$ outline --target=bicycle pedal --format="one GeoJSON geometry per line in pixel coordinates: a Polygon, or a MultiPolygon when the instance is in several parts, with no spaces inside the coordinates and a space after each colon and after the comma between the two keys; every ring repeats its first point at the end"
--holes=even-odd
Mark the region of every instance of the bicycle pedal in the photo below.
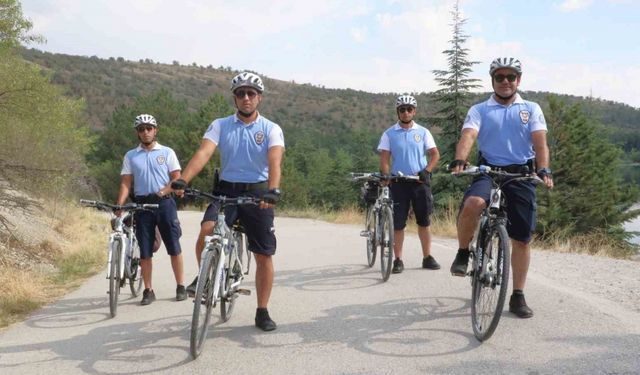
{"type": "Polygon", "coordinates": [[[369,231],[364,230],[366,231],[361,231],[360,234],[361,237],[369,237],[369,231]]]}
{"type": "Polygon", "coordinates": [[[244,295],[248,295],[247,296],[251,294],[251,291],[248,289],[238,289],[237,288],[236,293],[244,295]]]}

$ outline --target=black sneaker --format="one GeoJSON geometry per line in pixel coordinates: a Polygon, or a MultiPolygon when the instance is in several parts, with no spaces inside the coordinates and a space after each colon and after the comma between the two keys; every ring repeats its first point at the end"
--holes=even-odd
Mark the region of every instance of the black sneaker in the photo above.
{"type": "Polygon", "coordinates": [[[257,308],[256,312],[255,323],[256,327],[257,327],[264,331],[271,331],[277,328],[276,324],[270,317],[267,308],[257,308]]]}
{"type": "Polygon", "coordinates": [[[514,314],[520,318],[529,318],[533,316],[533,310],[527,306],[523,293],[516,293],[514,292],[511,296],[509,303],[509,311],[514,314]]]}
{"type": "Polygon", "coordinates": [[[196,276],[192,283],[186,287],[186,291],[189,297],[193,298],[195,295],[197,286],[198,276],[196,276]]]}
{"type": "Polygon", "coordinates": [[[469,249],[459,249],[457,254],[451,266],[450,271],[452,275],[457,276],[466,276],[469,258],[469,249]]]}
{"type": "Polygon", "coordinates": [[[393,273],[399,273],[403,272],[404,268],[404,265],[402,260],[398,258],[396,258],[393,262],[392,274],[393,273]]]}
{"type": "Polygon", "coordinates": [[[186,299],[187,299],[187,293],[185,288],[184,285],[177,285],[176,292],[176,300],[178,301],[182,301],[186,299]]]}
{"type": "Polygon", "coordinates": [[[152,302],[156,300],[155,294],[153,290],[146,288],[143,292],[143,297],[141,301],[141,305],[148,305],[152,303],[152,302]]]}
{"type": "Polygon", "coordinates": [[[426,269],[437,270],[441,268],[439,264],[432,255],[423,258],[422,263],[422,268],[426,269]]]}

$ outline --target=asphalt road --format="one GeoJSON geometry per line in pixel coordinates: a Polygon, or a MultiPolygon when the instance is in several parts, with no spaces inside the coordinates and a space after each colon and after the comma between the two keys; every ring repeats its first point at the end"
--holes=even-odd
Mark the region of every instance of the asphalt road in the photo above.
{"type": "MultiPolygon", "coordinates": [[[[373,269],[365,266],[364,240],[358,236],[361,227],[298,219],[277,218],[278,251],[275,257],[276,279],[270,305],[271,316],[279,324],[276,331],[265,333],[254,327],[256,300],[252,274],[244,283],[254,294],[240,297],[230,321],[220,324],[216,310],[203,354],[195,361],[189,356],[189,330],[192,308],[191,300],[175,302],[175,285],[166,253],[161,249],[154,260],[154,285],[158,300],[150,306],[142,306],[123,288],[117,317],[110,319],[104,271],[64,298],[34,313],[28,320],[0,332],[0,374],[240,374],[529,374],[640,374],[640,311],[622,308],[603,297],[573,290],[564,283],[536,274],[535,257],[526,292],[527,300],[536,313],[532,319],[520,320],[505,312],[496,333],[489,341],[480,344],[472,334],[470,319],[470,279],[449,276],[448,268],[454,256],[455,242],[450,239],[434,238],[433,253],[443,266],[438,272],[419,269],[421,258],[416,235],[407,235],[405,243],[405,272],[382,284],[377,261],[373,269]]],[[[181,212],[187,283],[197,273],[193,248],[201,213],[181,212]]]]}

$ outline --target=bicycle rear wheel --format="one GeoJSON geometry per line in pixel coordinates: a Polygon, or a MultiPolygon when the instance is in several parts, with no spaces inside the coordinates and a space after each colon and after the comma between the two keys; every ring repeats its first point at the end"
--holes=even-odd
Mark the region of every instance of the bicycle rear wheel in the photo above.
{"type": "Polygon", "coordinates": [[[109,281],[109,297],[110,313],[111,317],[115,317],[117,313],[117,306],[121,283],[120,276],[120,257],[122,250],[122,243],[121,239],[115,238],[111,250],[112,252],[111,257],[109,281]]]}
{"type": "Polygon", "coordinates": [[[382,208],[379,218],[380,222],[378,226],[381,230],[380,236],[379,237],[380,241],[379,245],[380,249],[380,256],[381,270],[383,281],[387,281],[391,273],[393,257],[394,234],[393,215],[391,208],[389,206],[382,208]]]}
{"type": "Polygon", "coordinates": [[[367,264],[370,268],[374,265],[376,256],[375,229],[375,213],[373,205],[367,205],[365,216],[365,229],[368,235],[366,238],[366,244],[367,264]]]}
{"type": "Polygon", "coordinates": [[[223,267],[223,275],[220,287],[220,308],[221,318],[223,322],[228,321],[232,315],[236,300],[238,296],[230,286],[241,277],[242,267],[238,258],[241,253],[240,244],[237,237],[234,235],[230,244],[232,250],[230,251],[229,255],[225,260],[225,264],[223,267]]]}
{"type": "MultiPolygon", "coordinates": [[[[132,258],[130,262],[129,281],[130,290],[134,298],[138,296],[142,288],[142,283],[143,281],[141,272],[140,261],[140,253],[139,246],[135,238],[132,242],[132,252],[131,250],[132,258]]],[[[135,234],[132,235],[135,236],[135,234]]]]}
{"type": "Polygon", "coordinates": [[[206,337],[212,309],[214,303],[213,288],[215,273],[219,256],[216,250],[207,250],[203,252],[194,301],[194,305],[192,317],[190,339],[190,353],[194,359],[198,357],[202,350],[206,337]]]}
{"type": "Polygon", "coordinates": [[[489,229],[481,239],[481,249],[483,249],[482,260],[474,271],[472,286],[472,300],[471,309],[472,325],[475,337],[480,341],[485,341],[491,337],[498,325],[503,309],[509,280],[510,268],[510,243],[506,229],[502,224],[489,229]]]}

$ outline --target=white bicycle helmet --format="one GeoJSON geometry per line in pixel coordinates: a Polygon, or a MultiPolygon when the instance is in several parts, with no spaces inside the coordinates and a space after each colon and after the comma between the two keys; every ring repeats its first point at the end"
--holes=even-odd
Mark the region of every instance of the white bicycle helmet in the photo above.
{"type": "Polygon", "coordinates": [[[492,77],[494,72],[499,69],[504,68],[508,68],[514,70],[518,75],[522,75],[521,63],[518,59],[511,57],[503,57],[501,58],[497,58],[491,63],[489,72],[492,77]]]}
{"type": "Polygon", "coordinates": [[[396,108],[401,107],[399,106],[407,105],[411,106],[415,108],[417,107],[417,102],[415,98],[413,96],[409,95],[402,95],[397,98],[396,103],[396,108]]]}
{"type": "Polygon", "coordinates": [[[264,85],[260,77],[253,73],[248,72],[244,72],[237,75],[232,79],[231,84],[231,91],[234,92],[237,88],[242,87],[251,87],[259,91],[260,93],[264,91],[264,85]]]}
{"type": "Polygon", "coordinates": [[[134,124],[134,128],[136,128],[140,125],[144,124],[151,125],[155,127],[158,127],[156,120],[152,115],[146,114],[139,114],[135,119],[134,124]]]}

